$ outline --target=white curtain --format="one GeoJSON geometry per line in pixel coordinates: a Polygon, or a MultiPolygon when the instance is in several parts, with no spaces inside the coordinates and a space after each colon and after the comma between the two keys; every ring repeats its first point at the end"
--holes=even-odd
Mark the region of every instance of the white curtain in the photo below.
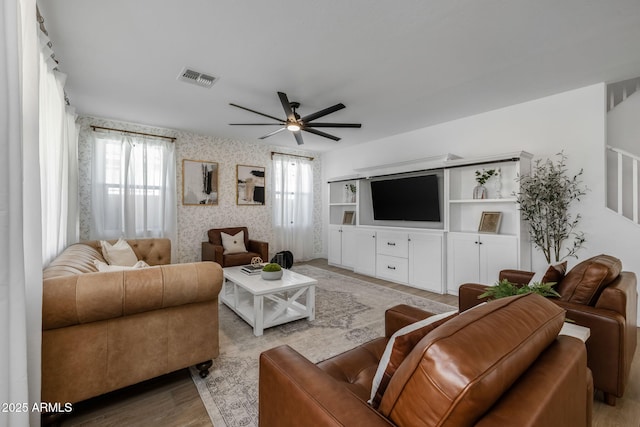
{"type": "Polygon", "coordinates": [[[129,134],[94,131],[92,145],[92,220],[90,235],[92,239],[101,239],[157,237],[166,237],[175,242],[177,224],[176,213],[176,197],[175,144],[168,140],[134,136],[129,134]]]}
{"type": "MultiPolygon", "coordinates": [[[[35,0],[4,0],[0,5],[0,113],[0,233],[3,237],[0,244],[0,403],[15,402],[26,403],[29,408],[40,400],[41,309],[42,292],[41,221],[38,146],[38,51],[35,0]]],[[[0,427],[13,426],[39,425],[40,414],[31,411],[19,412],[0,412],[0,427]]]]}
{"type": "Polygon", "coordinates": [[[276,252],[283,250],[288,250],[292,252],[296,261],[307,260],[313,258],[313,172],[312,161],[305,158],[280,155],[273,155],[273,213],[274,241],[271,249],[276,252]]]}
{"type": "Polygon", "coordinates": [[[40,131],[40,162],[42,198],[43,259],[45,266],[70,244],[78,241],[78,163],[77,154],[78,136],[73,108],[66,106],[64,87],[66,75],[52,69],[57,65],[51,56],[52,52],[47,45],[49,39],[40,31],[40,103],[39,125],[40,131]]]}

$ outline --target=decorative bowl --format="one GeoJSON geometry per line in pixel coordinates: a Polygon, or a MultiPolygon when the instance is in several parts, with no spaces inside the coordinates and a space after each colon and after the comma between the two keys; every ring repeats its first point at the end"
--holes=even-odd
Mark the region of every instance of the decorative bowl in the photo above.
{"type": "Polygon", "coordinates": [[[277,280],[282,278],[283,272],[282,270],[278,271],[261,271],[261,276],[263,280],[277,280]]]}

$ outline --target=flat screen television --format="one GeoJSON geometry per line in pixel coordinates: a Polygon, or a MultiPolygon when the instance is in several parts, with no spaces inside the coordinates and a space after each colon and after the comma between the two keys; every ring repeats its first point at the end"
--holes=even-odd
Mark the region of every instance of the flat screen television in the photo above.
{"type": "Polygon", "coordinates": [[[437,175],[430,175],[371,181],[371,190],[374,218],[376,220],[432,221],[440,222],[440,207],[438,183],[437,175]]]}

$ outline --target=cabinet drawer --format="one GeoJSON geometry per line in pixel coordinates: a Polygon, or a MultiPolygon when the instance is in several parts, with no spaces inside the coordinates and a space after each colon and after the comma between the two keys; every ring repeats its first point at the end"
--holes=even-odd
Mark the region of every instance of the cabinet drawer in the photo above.
{"type": "Polygon", "coordinates": [[[377,277],[397,282],[404,283],[408,283],[408,259],[378,254],[376,260],[376,275],[377,277]]]}
{"type": "Polygon", "coordinates": [[[408,257],[408,235],[403,233],[384,233],[380,232],[377,236],[377,253],[380,254],[404,258],[408,257]]]}

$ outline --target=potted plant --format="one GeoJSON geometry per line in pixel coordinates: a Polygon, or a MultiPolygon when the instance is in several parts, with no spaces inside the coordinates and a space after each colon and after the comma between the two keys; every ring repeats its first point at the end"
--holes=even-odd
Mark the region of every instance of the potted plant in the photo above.
{"type": "Polygon", "coordinates": [[[566,156],[563,152],[556,154],[560,157],[557,162],[547,159],[546,161],[536,160],[531,175],[521,175],[516,178],[520,185],[519,191],[515,194],[522,218],[529,223],[529,234],[534,245],[542,251],[548,264],[558,262],[570,256],[577,258],[576,252],[580,249],[585,241],[584,234],[575,230],[581,218],[579,213],[574,215],[569,212],[569,208],[574,201],[579,201],[581,196],[586,194],[587,188],[581,185],[580,177],[583,173],[582,168],[576,175],[568,176],[566,162],[566,156]],[[561,254],[564,247],[565,253],[561,254]]]}
{"type": "Polygon", "coordinates": [[[267,280],[277,280],[281,278],[283,274],[281,266],[276,263],[268,263],[262,268],[261,275],[262,279],[267,280]]]}

